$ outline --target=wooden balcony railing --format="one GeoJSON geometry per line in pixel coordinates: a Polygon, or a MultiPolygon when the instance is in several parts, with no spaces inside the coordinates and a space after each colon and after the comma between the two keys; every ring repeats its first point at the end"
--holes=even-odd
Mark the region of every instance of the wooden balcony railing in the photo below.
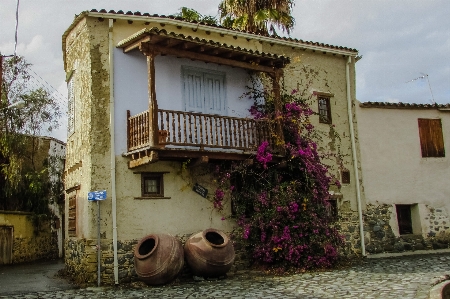
{"type": "Polygon", "coordinates": [[[200,149],[209,148],[234,149],[246,151],[254,151],[259,144],[265,140],[270,141],[269,127],[267,121],[257,120],[246,118],[240,118],[179,111],[165,110],[159,109],[157,113],[158,117],[157,123],[159,138],[157,139],[149,137],[149,127],[150,123],[148,110],[134,116],[130,116],[128,111],[128,151],[131,151],[148,146],[163,147],[167,145],[172,145],[184,147],[199,147],[200,149]],[[153,144],[153,140],[157,140],[158,144],[153,144]]]}

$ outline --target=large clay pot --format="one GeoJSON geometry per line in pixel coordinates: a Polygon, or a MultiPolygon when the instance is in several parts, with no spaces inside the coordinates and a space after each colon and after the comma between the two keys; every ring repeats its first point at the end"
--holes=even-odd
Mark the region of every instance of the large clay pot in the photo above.
{"type": "Polygon", "coordinates": [[[179,240],[172,236],[163,234],[151,234],[141,239],[136,246],[134,252],[135,259],[134,257],[135,270],[139,278],[146,283],[150,285],[159,285],[169,282],[175,278],[181,270],[184,264],[184,257],[182,245],[179,240]]]}
{"type": "Polygon", "coordinates": [[[184,249],[186,260],[193,272],[195,276],[214,277],[224,276],[230,269],[234,261],[235,255],[233,246],[228,237],[223,232],[211,228],[192,235],[185,243],[184,249]]]}

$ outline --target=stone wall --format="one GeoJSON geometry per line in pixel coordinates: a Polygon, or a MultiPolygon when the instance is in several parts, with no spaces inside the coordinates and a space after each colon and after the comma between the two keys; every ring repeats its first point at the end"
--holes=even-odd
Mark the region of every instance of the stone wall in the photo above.
{"type": "Polygon", "coordinates": [[[442,209],[436,209],[426,206],[427,212],[425,216],[421,221],[421,227],[426,229],[426,233],[420,234],[399,235],[395,233],[396,228],[392,227],[393,219],[395,224],[396,215],[393,215],[395,207],[391,205],[384,204],[376,205],[369,204],[364,214],[364,228],[366,244],[366,251],[371,254],[384,252],[393,253],[407,251],[440,249],[449,248],[449,243],[450,237],[447,222],[447,217],[442,209]]]}
{"type": "Polygon", "coordinates": [[[350,202],[346,201],[339,208],[339,216],[338,227],[339,231],[344,238],[344,245],[342,254],[345,256],[361,255],[361,246],[359,226],[359,222],[358,213],[350,208],[350,202]]]}
{"type": "Polygon", "coordinates": [[[50,221],[43,221],[39,223],[39,229],[36,229],[36,224],[32,221],[32,213],[12,211],[0,211],[0,225],[9,226],[13,226],[13,237],[12,260],[12,264],[29,262],[41,259],[50,259],[58,257],[58,245],[56,232],[52,232],[50,221]]]}
{"type": "Polygon", "coordinates": [[[41,233],[41,232],[36,235],[30,238],[14,238],[13,253],[13,264],[20,263],[29,262],[42,259],[51,259],[58,258],[58,252],[57,239],[56,232],[47,232],[41,233]]]}
{"type": "MultiPolygon", "coordinates": [[[[78,284],[93,284],[97,282],[97,274],[98,270],[97,259],[97,240],[93,239],[68,239],[66,242],[66,252],[65,259],[66,269],[78,284]]],[[[139,240],[124,240],[118,241],[118,273],[119,283],[130,283],[138,280],[134,265],[134,249],[139,240]]],[[[102,285],[114,285],[114,261],[112,240],[102,240],[101,265],[101,281],[102,285]]],[[[235,262],[231,270],[235,271],[243,269],[249,266],[248,259],[243,251],[239,246],[235,246],[236,256],[235,262]]],[[[186,263],[179,276],[182,279],[188,279],[192,277],[192,273],[186,263]]],[[[183,246],[191,234],[175,236],[181,241],[183,246]]]]}
{"type": "MultiPolygon", "coordinates": [[[[449,248],[450,240],[450,234],[448,222],[448,216],[445,210],[440,208],[434,208],[424,205],[424,214],[420,220],[423,233],[400,235],[397,228],[395,227],[396,221],[395,205],[379,204],[378,205],[368,204],[366,208],[363,212],[365,249],[367,254],[388,253],[397,253],[406,251],[425,250],[442,249],[449,248]]],[[[339,210],[339,220],[338,225],[340,233],[343,235],[345,244],[343,249],[342,254],[346,256],[361,255],[361,246],[358,213],[349,208],[349,202],[344,202],[339,210]]]]}

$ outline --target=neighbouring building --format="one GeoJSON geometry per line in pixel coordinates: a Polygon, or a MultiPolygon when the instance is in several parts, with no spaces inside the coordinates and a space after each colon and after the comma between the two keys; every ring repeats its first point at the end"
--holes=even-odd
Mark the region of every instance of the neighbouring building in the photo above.
{"type": "MultiPolygon", "coordinates": [[[[265,87],[272,90],[276,105],[280,103],[281,91],[304,90],[317,114],[313,118],[314,124],[323,137],[321,151],[335,153],[329,161],[333,174],[342,181],[342,187],[331,186],[331,200],[343,219],[341,224],[349,253],[360,254],[361,203],[363,199],[358,191],[361,176],[354,163],[359,157],[356,139],[355,98],[355,66],[358,52],[354,49],[288,38],[260,35],[187,21],[179,18],[120,11],[93,10],[79,14],[63,35],[63,54],[69,92],[69,122],[65,174],[66,208],[66,266],[80,281],[97,282],[97,204],[86,199],[89,191],[107,190],[107,199],[100,202],[101,280],[106,283],[128,282],[133,278],[133,247],[139,239],[150,233],[168,233],[182,238],[211,226],[229,233],[235,224],[231,219],[222,220],[222,215],[212,208],[211,201],[215,184],[206,170],[209,163],[222,160],[248,160],[262,140],[269,139],[264,125],[250,118],[249,109],[253,103],[243,95],[250,80],[259,74],[265,74],[265,87]]],[[[230,215],[231,208],[229,204],[223,211],[230,215]]]]}
{"type": "Polygon", "coordinates": [[[364,211],[364,227],[366,243],[367,253],[398,252],[415,250],[448,248],[450,233],[450,188],[448,182],[450,175],[449,141],[450,137],[450,105],[364,102],[359,104],[357,108],[359,140],[361,152],[361,164],[364,181],[364,192],[367,205],[364,211]]]}
{"type": "MultiPolygon", "coordinates": [[[[49,202],[50,215],[43,221],[34,222],[33,211],[0,210],[0,265],[18,263],[28,262],[40,259],[45,259],[63,257],[64,251],[64,231],[63,227],[64,215],[64,197],[59,196],[59,194],[51,194],[52,199],[49,202]]],[[[33,162],[39,171],[48,168],[49,181],[53,187],[51,192],[58,192],[58,186],[62,184],[62,175],[64,170],[65,150],[65,143],[54,138],[39,136],[29,136],[27,141],[34,152],[33,157],[33,162]]]]}

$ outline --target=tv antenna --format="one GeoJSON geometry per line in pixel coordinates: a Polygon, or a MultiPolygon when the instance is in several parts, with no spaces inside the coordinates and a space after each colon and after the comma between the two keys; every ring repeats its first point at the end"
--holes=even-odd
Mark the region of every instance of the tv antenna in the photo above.
{"type": "Polygon", "coordinates": [[[420,73],[422,76],[415,78],[406,82],[407,83],[422,79],[426,79],[427,80],[430,92],[432,98],[431,101],[432,104],[435,104],[434,96],[433,95],[432,90],[429,79],[429,75],[428,74],[420,73]]]}

